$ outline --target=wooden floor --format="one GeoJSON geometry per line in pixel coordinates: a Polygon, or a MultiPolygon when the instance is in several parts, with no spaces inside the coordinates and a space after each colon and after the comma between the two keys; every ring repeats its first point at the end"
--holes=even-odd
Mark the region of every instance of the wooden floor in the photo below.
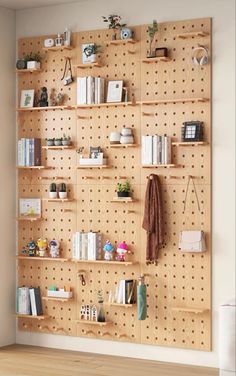
{"type": "Polygon", "coordinates": [[[182,366],[174,364],[164,363],[119,357],[108,356],[85,353],[26,346],[15,345],[0,349],[0,376],[153,376],[214,376],[218,375],[218,371],[214,369],[198,367],[182,366]]]}

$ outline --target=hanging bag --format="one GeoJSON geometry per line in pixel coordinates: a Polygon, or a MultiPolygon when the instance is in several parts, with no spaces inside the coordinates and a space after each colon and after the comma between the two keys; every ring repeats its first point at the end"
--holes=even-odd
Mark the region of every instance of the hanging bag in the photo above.
{"type": "Polygon", "coordinates": [[[63,75],[61,79],[61,82],[62,80],[65,87],[73,82],[72,72],[71,63],[71,59],[68,57],[66,57],[65,60],[65,65],[63,75]]]}

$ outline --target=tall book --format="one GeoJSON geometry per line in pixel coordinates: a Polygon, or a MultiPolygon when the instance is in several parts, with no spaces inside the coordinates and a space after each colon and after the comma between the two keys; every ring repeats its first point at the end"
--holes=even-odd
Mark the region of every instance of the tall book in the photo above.
{"type": "Polygon", "coordinates": [[[152,142],[153,146],[152,144],[153,154],[153,165],[157,165],[158,163],[158,149],[157,151],[158,143],[158,136],[156,135],[155,134],[152,138],[152,142]]]}
{"type": "Polygon", "coordinates": [[[97,260],[101,260],[102,258],[102,251],[103,253],[102,244],[102,234],[98,233],[96,233],[95,238],[95,242],[96,254],[95,259],[97,260]]]}
{"type": "Polygon", "coordinates": [[[30,152],[30,139],[27,138],[25,141],[25,157],[26,163],[25,161],[25,166],[30,166],[30,160],[29,162],[30,152]]]}
{"type": "Polygon", "coordinates": [[[29,288],[25,287],[19,287],[21,288],[17,288],[17,300],[16,309],[18,314],[23,314],[30,315],[31,313],[31,308],[30,299],[29,288]]]}
{"type": "Polygon", "coordinates": [[[165,136],[161,136],[161,164],[166,164],[165,161],[165,136]]]}
{"type": "Polygon", "coordinates": [[[150,136],[146,136],[145,139],[145,153],[146,163],[144,164],[148,165],[152,165],[153,163],[153,145],[152,138],[154,137],[150,136]]]}
{"type": "Polygon", "coordinates": [[[83,260],[87,260],[88,254],[88,234],[86,233],[81,233],[81,237],[82,239],[81,244],[82,242],[81,251],[81,259],[83,260]]]}
{"type": "Polygon", "coordinates": [[[82,105],[87,104],[87,77],[77,77],[77,105],[82,105]]]}
{"type": "Polygon", "coordinates": [[[94,104],[95,94],[95,78],[91,76],[88,76],[87,79],[87,104],[94,104]]]}
{"type": "Polygon", "coordinates": [[[95,241],[96,237],[96,233],[90,232],[87,234],[88,238],[88,244],[87,259],[90,260],[96,260],[96,246],[95,241]]]}
{"type": "Polygon", "coordinates": [[[20,140],[18,140],[18,166],[24,166],[23,156],[22,149],[22,141],[23,143],[22,139],[20,140]]]}
{"type": "Polygon", "coordinates": [[[36,138],[32,139],[32,160],[33,166],[40,166],[41,164],[41,139],[39,138],[36,138]]]}
{"type": "Polygon", "coordinates": [[[97,82],[98,88],[97,98],[98,100],[98,104],[106,102],[105,101],[105,79],[101,77],[98,77],[98,84],[97,82]]]}
{"type": "Polygon", "coordinates": [[[43,314],[42,305],[40,290],[40,288],[30,288],[29,290],[31,306],[32,315],[35,316],[39,316],[43,314]]]}
{"type": "Polygon", "coordinates": [[[76,232],[76,250],[75,259],[81,260],[82,258],[82,234],[80,232],[76,232]]]}

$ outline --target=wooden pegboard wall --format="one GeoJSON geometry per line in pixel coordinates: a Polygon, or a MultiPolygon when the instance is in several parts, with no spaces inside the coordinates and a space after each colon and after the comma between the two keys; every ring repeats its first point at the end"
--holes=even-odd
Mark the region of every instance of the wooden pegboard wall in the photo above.
{"type": "Polygon", "coordinates": [[[128,126],[133,128],[136,143],[140,145],[141,135],[156,133],[173,137],[173,141],[179,141],[183,122],[189,120],[204,120],[206,141],[211,142],[211,64],[203,67],[194,66],[191,61],[192,50],[200,43],[211,50],[211,19],[196,20],[160,23],[155,44],[160,47],[168,47],[171,59],[168,63],[160,62],[152,64],[142,63],[148,48],[147,25],[135,27],[135,37],[139,42],[133,45],[110,46],[111,32],[107,30],[73,33],[73,45],[77,47],[67,53],[42,51],[44,37],[19,40],[19,57],[32,51],[43,54],[43,72],[38,75],[19,75],[18,90],[34,88],[39,92],[41,86],[54,87],[68,95],[68,104],[76,104],[76,82],[66,88],[62,86],[60,80],[63,71],[65,54],[71,56],[73,65],[81,61],[81,44],[90,41],[102,45],[103,49],[101,56],[103,67],[78,71],[78,76],[92,74],[111,79],[124,79],[136,101],[148,101],[161,99],[198,98],[209,98],[208,102],[200,103],[188,102],[122,107],[105,107],[91,109],[40,111],[20,113],[18,117],[18,137],[52,137],[65,133],[70,134],[77,147],[83,146],[88,150],[89,146],[99,145],[105,150],[112,168],[100,171],[94,170],[75,170],[79,160],[74,150],[62,151],[43,151],[43,163],[53,168],[49,170],[28,172],[23,170],[19,172],[19,197],[36,197],[47,198],[51,177],[62,177],[69,186],[71,196],[76,200],[65,204],[43,202],[43,221],[35,223],[19,222],[19,250],[30,238],[47,237],[61,240],[62,257],[71,258],[71,235],[76,231],[102,231],[104,241],[108,238],[114,243],[125,239],[131,246],[133,266],[81,264],[23,260],[19,261],[19,285],[40,286],[44,296],[48,286],[70,284],[74,290],[75,298],[73,302],[44,302],[44,311],[51,318],[38,323],[29,319],[19,319],[19,329],[116,340],[206,350],[211,348],[211,160],[210,145],[190,148],[173,147],[173,162],[180,166],[174,169],[141,169],[140,147],[125,149],[109,149],[109,132],[128,126]],[[148,288],[148,319],[142,322],[136,321],[136,308],[106,307],[107,318],[115,324],[108,328],[92,328],[72,321],[78,318],[81,304],[94,303],[96,298],[95,290],[102,287],[107,301],[109,292],[123,278],[137,278],[141,272],[148,274],[146,281],[148,288]],[[151,172],[159,174],[162,182],[165,213],[165,247],[161,252],[158,266],[145,266],[145,232],[141,228],[145,190],[148,176],[151,172]],[[178,235],[182,229],[203,229],[207,235],[207,252],[203,254],[183,254],[178,251],[178,235]],[[136,202],[128,205],[122,205],[109,202],[114,196],[117,181],[124,176],[129,177],[136,202]],[[188,174],[194,176],[200,203],[200,213],[197,208],[196,199],[191,188],[186,214],[182,212],[188,174]],[[210,35],[203,37],[177,38],[179,33],[204,31],[210,35]],[[84,289],[81,285],[77,273],[79,269],[86,269],[87,285],[84,289]],[[190,312],[173,311],[177,307],[188,307],[190,312]]]}

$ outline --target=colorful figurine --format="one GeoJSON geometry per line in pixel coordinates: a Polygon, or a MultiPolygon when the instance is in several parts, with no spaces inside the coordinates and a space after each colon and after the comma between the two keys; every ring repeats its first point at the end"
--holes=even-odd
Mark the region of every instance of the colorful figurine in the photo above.
{"type": "Polygon", "coordinates": [[[37,255],[37,246],[34,240],[30,241],[27,245],[28,249],[28,256],[33,257],[37,255]]]}
{"type": "Polygon", "coordinates": [[[38,238],[37,245],[39,249],[39,255],[40,257],[44,257],[45,255],[45,254],[47,247],[47,243],[46,239],[44,239],[40,238],[39,240],[38,238]]]}
{"type": "Polygon", "coordinates": [[[50,252],[51,257],[54,258],[59,257],[59,242],[56,240],[51,240],[49,244],[50,252]]]}
{"type": "Polygon", "coordinates": [[[111,261],[113,259],[113,255],[112,254],[114,250],[114,248],[109,240],[107,240],[105,246],[104,244],[103,251],[105,252],[104,257],[105,260],[107,261],[111,261]]]}
{"type": "Polygon", "coordinates": [[[128,253],[128,247],[126,243],[124,242],[123,242],[119,244],[116,251],[117,253],[117,258],[116,256],[117,261],[125,262],[123,261],[125,261],[126,253],[128,253]]]}

